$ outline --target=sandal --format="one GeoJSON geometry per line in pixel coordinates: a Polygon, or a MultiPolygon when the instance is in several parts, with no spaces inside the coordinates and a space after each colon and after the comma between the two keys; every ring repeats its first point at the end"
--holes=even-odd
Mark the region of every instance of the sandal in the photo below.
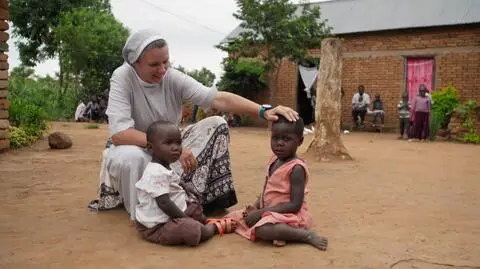
{"type": "Polygon", "coordinates": [[[234,227],[233,222],[234,220],[231,218],[223,218],[219,219],[209,219],[207,220],[207,224],[213,224],[217,227],[219,235],[221,236],[225,233],[231,233],[235,231],[236,227],[234,227]]]}

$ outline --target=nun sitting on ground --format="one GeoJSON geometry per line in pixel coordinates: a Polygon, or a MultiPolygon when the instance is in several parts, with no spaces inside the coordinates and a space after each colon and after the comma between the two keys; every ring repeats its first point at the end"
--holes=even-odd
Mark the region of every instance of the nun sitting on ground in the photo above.
{"type": "MultiPolygon", "coordinates": [[[[217,92],[215,87],[206,87],[189,76],[170,67],[169,56],[169,49],[166,39],[156,31],[147,29],[136,32],[128,38],[122,53],[125,62],[115,70],[111,77],[108,107],[106,113],[109,120],[110,138],[103,153],[103,158],[100,175],[100,194],[98,199],[91,202],[88,207],[98,210],[111,209],[123,204],[131,219],[135,220],[135,207],[138,201],[135,187],[135,183],[140,179],[145,168],[151,159],[151,155],[146,148],[147,142],[145,133],[148,126],[155,121],[164,120],[179,125],[182,117],[182,105],[186,100],[203,108],[213,108],[219,111],[250,115],[272,121],[278,120],[277,114],[282,115],[291,121],[298,119],[298,114],[290,108],[282,106],[273,107],[266,105],[260,105],[234,94],[226,92],[217,92]]],[[[181,176],[182,181],[194,189],[200,197],[205,212],[224,209],[238,203],[232,178],[229,150],[229,132],[227,123],[222,117],[213,116],[182,129],[183,149],[180,159],[172,165],[172,169],[181,176]]]]}

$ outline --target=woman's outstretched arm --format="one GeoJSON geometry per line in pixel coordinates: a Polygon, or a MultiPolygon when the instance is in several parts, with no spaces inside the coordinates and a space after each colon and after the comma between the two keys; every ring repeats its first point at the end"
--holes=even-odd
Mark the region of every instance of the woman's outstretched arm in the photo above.
{"type": "MultiPolygon", "coordinates": [[[[212,107],[220,111],[225,112],[229,112],[237,114],[247,114],[253,117],[259,117],[259,113],[262,106],[245,98],[229,92],[220,91],[216,95],[213,101],[212,107]]],[[[277,114],[281,115],[291,121],[296,121],[299,117],[297,112],[292,109],[288,107],[278,106],[265,112],[265,119],[271,121],[275,121],[278,119],[277,114]]]]}

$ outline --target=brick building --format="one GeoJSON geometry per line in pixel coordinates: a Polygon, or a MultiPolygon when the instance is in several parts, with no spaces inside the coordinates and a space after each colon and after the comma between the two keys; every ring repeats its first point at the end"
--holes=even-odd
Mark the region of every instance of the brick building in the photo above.
{"type": "MultiPolygon", "coordinates": [[[[310,4],[320,6],[323,18],[328,20],[328,24],[333,27],[333,33],[343,39],[343,62],[342,87],[345,93],[342,103],[342,114],[346,124],[351,124],[351,99],[360,84],[364,85],[368,94],[372,97],[378,93],[384,101],[386,113],[386,127],[396,127],[398,123],[396,106],[402,92],[407,91],[412,95],[418,88],[418,83],[425,83],[429,90],[444,87],[451,83],[458,89],[463,100],[472,98],[480,102],[480,1],[474,0],[337,0],[310,4]],[[414,73],[416,66],[420,66],[424,69],[420,75],[414,73]]],[[[270,93],[268,89],[255,101],[286,105],[299,109],[305,102],[299,98],[299,75],[297,63],[284,61],[280,67],[280,74],[273,100],[269,100],[270,93]]],[[[243,30],[237,26],[224,41],[237,36],[243,30]]],[[[320,58],[320,48],[309,51],[311,55],[320,58]]]]}
{"type": "Polygon", "coordinates": [[[9,38],[9,34],[5,32],[8,30],[9,26],[7,21],[9,18],[8,0],[0,0],[0,152],[8,148],[9,147],[8,136],[9,121],[8,118],[8,102],[7,98],[8,90],[8,67],[7,56],[5,53],[8,49],[7,41],[9,38]]]}

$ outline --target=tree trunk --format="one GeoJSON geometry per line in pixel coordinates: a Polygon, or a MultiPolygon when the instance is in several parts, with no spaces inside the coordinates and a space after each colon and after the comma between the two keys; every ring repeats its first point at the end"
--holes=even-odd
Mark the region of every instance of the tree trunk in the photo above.
{"type": "Polygon", "coordinates": [[[307,154],[313,157],[318,161],[345,160],[351,160],[352,158],[345,147],[341,139],[340,129],[341,109],[341,91],[342,65],[341,44],[340,39],[332,38],[322,40],[320,67],[317,79],[317,94],[315,116],[316,121],[315,128],[314,139],[308,148],[307,154]]]}
{"type": "Polygon", "coordinates": [[[59,58],[59,65],[60,69],[59,74],[59,85],[60,89],[63,89],[63,85],[64,77],[63,79],[64,74],[64,70],[62,62],[62,59],[60,55],[59,58]]]}

